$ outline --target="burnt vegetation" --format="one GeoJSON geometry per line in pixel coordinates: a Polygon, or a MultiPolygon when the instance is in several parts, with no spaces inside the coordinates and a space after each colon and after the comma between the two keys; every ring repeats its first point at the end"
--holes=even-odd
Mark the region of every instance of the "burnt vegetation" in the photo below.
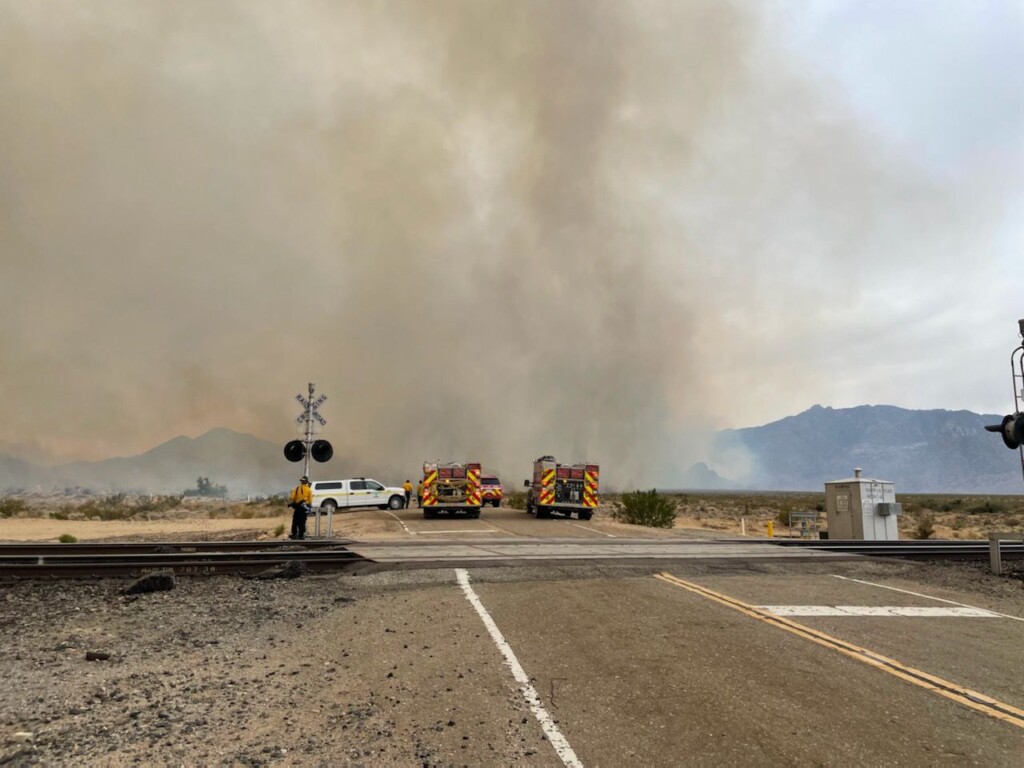
{"type": "Polygon", "coordinates": [[[226,498],[228,494],[228,490],[226,486],[216,484],[207,477],[198,477],[195,488],[184,491],[182,495],[191,497],[196,496],[216,498],[226,498]]]}

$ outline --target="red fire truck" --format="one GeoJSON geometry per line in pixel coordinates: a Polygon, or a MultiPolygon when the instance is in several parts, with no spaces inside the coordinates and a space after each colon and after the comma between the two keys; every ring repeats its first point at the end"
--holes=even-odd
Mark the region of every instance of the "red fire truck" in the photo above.
{"type": "Polygon", "coordinates": [[[423,466],[423,497],[422,502],[424,518],[429,519],[436,518],[440,512],[455,513],[462,513],[471,518],[479,518],[482,505],[481,468],[480,462],[457,463],[425,462],[423,466]]]}
{"type": "Polygon", "coordinates": [[[553,456],[542,456],[533,462],[533,479],[525,481],[524,485],[527,489],[526,513],[536,514],[538,518],[550,517],[554,511],[569,517],[575,512],[580,520],[590,520],[598,504],[599,466],[591,463],[559,464],[553,456]]]}

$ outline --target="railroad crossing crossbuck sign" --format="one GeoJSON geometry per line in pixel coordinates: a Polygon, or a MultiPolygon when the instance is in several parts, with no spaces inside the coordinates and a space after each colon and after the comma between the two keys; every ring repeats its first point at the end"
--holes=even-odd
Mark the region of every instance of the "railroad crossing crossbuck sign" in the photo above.
{"type": "Polygon", "coordinates": [[[303,407],[303,412],[295,420],[297,424],[305,424],[304,439],[289,441],[284,448],[284,454],[287,459],[292,462],[304,461],[304,474],[309,475],[309,457],[318,462],[327,462],[333,457],[333,447],[327,440],[313,440],[313,422],[318,423],[321,427],[326,426],[327,422],[317,409],[327,400],[327,396],[322,394],[314,400],[314,383],[308,383],[308,397],[297,394],[296,399],[303,407]]]}
{"type": "Polygon", "coordinates": [[[320,395],[314,402],[304,397],[300,394],[296,394],[296,400],[303,405],[305,412],[296,418],[296,423],[302,423],[310,416],[322,426],[326,426],[326,421],[316,409],[324,403],[327,399],[327,395],[320,395]]]}

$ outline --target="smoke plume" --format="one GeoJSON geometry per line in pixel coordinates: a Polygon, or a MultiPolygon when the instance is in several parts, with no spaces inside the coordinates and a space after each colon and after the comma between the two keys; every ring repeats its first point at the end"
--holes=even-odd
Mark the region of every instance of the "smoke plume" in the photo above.
{"type": "Polygon", "coordinates": [[[862,270],[884,261],[929,222],[916,262],[942,263],[978,223],[949,192],[879,151],[851,120],[765,41],[764,22],[745,5],[720,2],[299,2],[8,2],[0,2],[0,357],[0,444],[37,458],[96,458],[139,451],[171,437],[224,425],[282,442],[294,437],[295,395],[315,381],[336,454],[392,481],[413,475],[423,459],[478,460],[518,480],[538,454],[601,462],[614,483],[664,482],[700,455],[699,433],[728,418],[737,401],[824,386],[786,364],[799,355],[831,355],[809,346],[801,329],[833,321],[836,271],[859,265],[845,295],[868,296],[862,270]],[[806,303],[797,322],[774,299],[784,286],[806,303]]]}

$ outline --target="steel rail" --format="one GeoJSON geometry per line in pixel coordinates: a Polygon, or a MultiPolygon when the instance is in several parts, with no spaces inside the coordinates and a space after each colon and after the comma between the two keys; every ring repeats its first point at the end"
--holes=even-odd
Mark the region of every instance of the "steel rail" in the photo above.
{"type": "MultiPolygon", "coordinates": [[[[949,540],[940,540],[901,542],[886,542],[843,540],[772,540],[777,546],[828,549],[865,548],[884,550],[888,549],[897,550],[920,550],[924,551],[942,549],[953,551],[959,550],[988,549],[988,540],[967,540],[963,541],[949,540]]],[[[1007,546],[1015,546],[1019,548],[1024,548],[1024,544],[1007,542],[1007,546]]]]}
{"type": "MultiPolygon", "coordinates": [[[[777,540],[773,542],[778,546],[855,554],[873,557],[892,557],[916,559],[982,560],[987,560],[990,552],[989,542],[985,540],[923,540],[893,541],[829,540],[777,540]]],[[[1000,551],[1003,557],[1010,559],[1018,559],[1024,556],[1024,544],[1016,542],[1002,542],[1000,551]]]]}
{"type": "Polygon", "coordinates": [[[939,546],[966,548],[976,545],[982,545],[987,546],[988,539],[918,539],[880,540],[840,539],[821,539],[787,538],[779,537],[771,539],[761,539],[760,541],[786,546],[804,546],[821,547],[855,545],[878,547],[914,547],[925,548],[939,546]]]}
{"type": "Polygon", "coordinates": [[[0,580],[116,576],[138,576],[159,571],[171,571],[179,575],[247,574],[258,573],[291,563],[299,563],[304,570],[316,571],[337,570],[366,561],[363,557],[345,548],[269,552],[144,554],[32,556],[28,555],[10,556],[0,562],[0,580]]]}
{"type": "Polygon", "coordinates": [[[74,554],[140,554],[172,551],[186,553],[245,551],[275,551],[281,549],[315,549],[350,544],[350,539],[317,539],[300,541],[284,540],[250,541],[205,541],[193,542],[181,541],[111,542],[98,541],[66,544],[48,542],[0,543],[0,559],[10,555],[34,555],[38,556],[74,554]]]}

